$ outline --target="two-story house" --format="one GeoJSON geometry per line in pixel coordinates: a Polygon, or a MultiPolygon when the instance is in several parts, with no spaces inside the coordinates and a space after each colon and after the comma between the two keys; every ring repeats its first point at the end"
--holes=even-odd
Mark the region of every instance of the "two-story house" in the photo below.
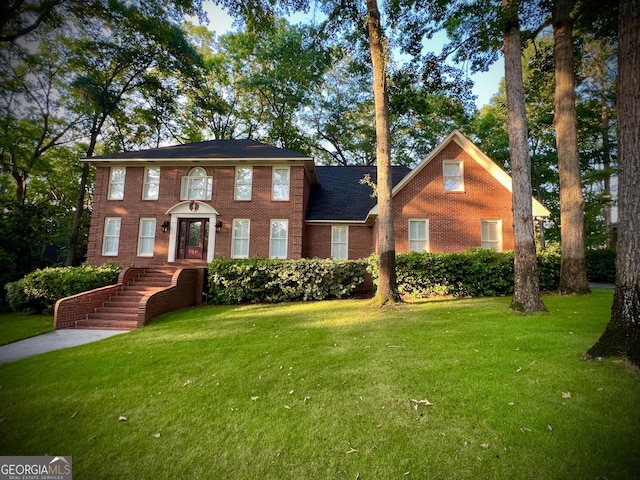
{"type": "MultiPolygon", "coordinates": [[[[311,257],[351,259],[365,257],[376,250],[377,208],[370,182],[362,181],[367,175],[375,183],[376,167],[356,166],[316,166],[311,157],[251,140],[216,140],[203,142],[95,157],[87,160],[97,167],[88,250],[88,263],[99,264],[109,261],[126,266],[203,265],[217,257],[236,258],[260,257],[293,258],[311,257]]],[[[513,249],[513,237],[510,177],[458,131],[454,131],[415,168],[393,167],[393,204],[397,251],[459,252],[475,246],[499,250],[513,249]]],[[[550,213],[534,198],[532,216],[546,216],[550,213]]]]}
{"type": "MultiPolygon", "coordinates": [[[[316,166],[311,157],[251,140],[216,140],[94,157],[86,160],[97,166],[87,258],[89,264],[115,263],[125,267],[136,267],[121,275],[124,286],[143,271],[158,278],[147,278],[147,289],[139,288],[137,320],[131,317],[133,325],[142,326],[152,316],[171,307],[177,308],[198,302],[203,280],[203,267],[214,258],[249,258],[254,256],[296,259],[307,257],[350,259],[363,258],[377,251],[377,206],[372,187],[376,179],[376,167],[358,166],[316,166]],[[155,291],[163,278],[177,288],[181,285],[181,294],[155,291]],[[195,268],[200,266],[198,279],[191,276],[195,268]]],[[[393,167],[393,202],[396,251],[461,252],[474,246],[500,250],[514,249],[511,178],[460,132],[454,131],[445,139],[415,168],[393,167]]],[[[74,299],[55,307],[57,327],[80,326],[86,313],[81,313],[76,306],[83,302],[97,308],[114,295],[106,290],[90,301],[74,299]]],[[[532,216],[548,216],[548,210],[533,198],[532,216]]],[[[113,321],[122,319],[115,307],[110,307],[113,321]]]]}

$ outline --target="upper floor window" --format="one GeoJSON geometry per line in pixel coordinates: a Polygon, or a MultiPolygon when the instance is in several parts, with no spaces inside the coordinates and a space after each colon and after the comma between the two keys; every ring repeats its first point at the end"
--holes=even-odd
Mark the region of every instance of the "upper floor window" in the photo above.
{"type": "Polygon", "coordinates": [[[181,190],[181,200],[210,200],[212,192],[212,177],[207,175],[206,170],[201,167],[196,167],[191,170],[188,176],[182,177],[181,190]]]}
{"type": "Polygon", "coordinates": [[[464,192],[463,162],[456,160],[445,160],[443,163],[443,173],[444,189],[445,191],[460,192],[464,192]]]}
{"type": "Polygon", "coordinates": [[[138,243],[138,256],[153,256],[154,249],[156,222],[156,218],[142,218],[140,221],[138,243]]]}
{"type": "Polygon", "coordinates": [[[108,195],[108,199],[113,200],[122,200],[124,197],[124,191],[126,171],[126,167],[112,167],[110,170],[110,175],[108,195]]]}
{"type": "Polygon", "coordinates": [[[289,167],[274,167],[272,175],[272,200],[289,200],[290,178],[290,171],[289,167]]]}
{"type": "Polygon", "coordinates": [[[408,227],[409,231],[409,251],[429,251],[429,246],[428,219],[410,219],[408,227]]]}
{"type": "Polygon", "coordinates": [[[502,251],[502,220],[484,219],[481,222],[481,244],[482,248],[492,249],[499,252],[502,251]]]}
{"type": "Polygon", "coordinates": [[[287,258],[288,230],[288,220],[284,219],[280,219],[276,220],[271,220],[270,239],[270,258],[287,258]]]}
{"type": "Polygon", "coordinates": [[[159,195],[160,169],[159,167],[146,167],[144,176],[143,197],[144,200],[157,200],[159,195]]]}
{"type": "Polygon", "coordinates": [[[248,258],[249,252],[250,221],[249,219],[248,219],[234,219],[232,229],[232,243],[231,254],[232,258],[248,258]]]}
{"type": "Polygon", "coordinates": [[[332,226],[332,232],[331,255],[334,258],[344,260],[348,260],[348,226],[332,226]]]}
{"type": "Polygon", "coordinates": [[[253,167],[236,167],[235,172],[235,194],[234,196],[235,200],[251,200],[252,190],[252,179],[253,167]]]}
{"type": "Polygon", "coordinates": [[[103,242],[103,247],[102,251],[103,255],[114,256],[118,255],[121,220],[119,217],[107,217],[105,220],[105,224],[103,242]]]}

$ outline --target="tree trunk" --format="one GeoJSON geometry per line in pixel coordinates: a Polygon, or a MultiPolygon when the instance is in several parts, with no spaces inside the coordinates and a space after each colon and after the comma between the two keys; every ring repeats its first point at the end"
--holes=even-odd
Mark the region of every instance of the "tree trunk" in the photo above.
{"type": "Polygon", "coordinates": [[[640,365],[640,197],[637,193],[640,189],[640,74],[640,0],[620,0],[618,30],[619,36],[618,69],[618,188],[619,195],[618,240],[616,267],[616,284],[610,321],[603,334],[594,346],[587,352],[588,356],[594,357],[624,354],[636,365],[640,365]]]}
{"type": "Polygon", "coordinates": [[[519,24],[517,13],[517,0],[503,0],[502,5],[508,20],[504,35],[505,78],[508,109],[508,125],[513,184],[512,199],[514,238],[514,294],[510,309],[525,312],[546,311],[540,292],[537,271],[536,249],[533,222],[531,175],[531,163],[528,142],[527,122],[521,60],[521,42],[519,24]]]}
{"type": "Polygon", "coordinates": [[[555,82],[555,107],[554,124],[558,158],[560,193],[561,255],[561,265],[559,287],[559,294],[590,293],[587,277],[584,236],[584,199],[582,192],[580,162],[578,151],[575,82],[572,39],[573,21],[570,16],[569,0],[556,0],[553,10],[555,82]]]}
{"type": "Polygon", "coordinates": [[[376,0],[367,0],[367,19],[368,37],[373,73],[373,87],[375,110],[376,144],[377,178],[378,210],[378,248],[380,261],[378,285],[376,300],[379,304],[400,301],[397,285],[396,276],[395,241],[393,221],[392,200],[392,182],[390,148],[389,110],[386,70],[386,54],[383,46],[380,14],[376,0]]]}

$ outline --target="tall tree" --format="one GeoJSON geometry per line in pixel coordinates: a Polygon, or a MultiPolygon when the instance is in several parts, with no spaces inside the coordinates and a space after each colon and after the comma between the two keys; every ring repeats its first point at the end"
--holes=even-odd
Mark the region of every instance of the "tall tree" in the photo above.
{"type": "Polygon", "coordinates": [[[505,74],[508,109],[508,124],[513,186],[512,194],[514,233],[514,294],[511,309],[525,312],[546,311],[540,292],[537,271],[536,249],[532,213],[531,180],[531,165],[528,142],[527,121],[521,59],[521,36],[518,9],[518,0],[503,0],[502,4],[505,19],[504,42],[505,74]]]}
{"type": "Polygon", "coordinates": [[[387,82],[387,71],[386,66],[389,53],[384,46],[380,15],[376,0],[367,0],[367,24],[369,45],[373,74],[373,88],[375,111],[378,216],[378,250],[380,261],[379,278],[376,300],[380,305],[389,302],[395,302],[400,300],[396,278],[395,238],[393,222],[392,189],[391,161],[390,152],[389,101],[387,82]]]}
{"type": "MultiPolygon", "coordinates": [[[[85,115],[85,133],[88,142],[85,157],[89,158],[93,156],[107,121],[115,116],[125,99],[134,92],[158,80],[152,73],[171,71],[175,73],[182,72],[186,77],[195,76],[201,60],[197,53],[187,42],[183,31],[164,17],[162,11],[151,12],[147,16],[136,7],[112,2],[109,10],[103,11],[102,17],[84,26],[88,29],[82,38],[69,40],[69,45],[75,53],[74,67],[79,74],[73,85],[77,101],[75,109],[85,115]]],[[[67,265],[76,265],[80,227],[85,207],[85,195],[90,172],[89,164],[85,162],[79,182],[79,187],[67,258],[67,265]]]]}
{"type": "Polygon", "coordinates": [[[584,230],[584,198],[582,192],[580,161],[578,150],[578,134],[576,106],[576,93],[573,54],[573,21],[571,17],[569,0],[555,0],[553,9],[552,20],[554,33],[555,93],[555,107],[554,126],[556,133],[560,189],[561,255],[561,264],[559,286],[559,294],[590,293],[586,268],[584,230]]]}
{"type": "Polygon", "coordinates": [[[588,356],[595,357],[625,354],[635,365],[640,365],[640,197],[638,193],[640,189],[640,87],[639,83],[640,59],[640,0],[620,0],[619,7],[618,33],[619,37],[618,64],[618,159],[619,197],[618,244],[616,264],[616,283],[610,320],[604,332],[597,342],[588,352],[588,356]]]}

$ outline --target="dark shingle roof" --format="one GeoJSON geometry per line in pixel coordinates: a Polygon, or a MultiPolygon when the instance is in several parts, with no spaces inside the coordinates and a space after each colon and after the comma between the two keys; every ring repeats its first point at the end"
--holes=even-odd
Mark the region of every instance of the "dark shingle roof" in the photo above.
{"type": "Polygon", "coordinates": [[[245,139],[233,139],[231,140],[214,140],[136,151],[91,157],[90,161],[112,159],[133,160],[192,159],[301,159],[310,159],[309,156],[286,149],[276,147],[253,140],[245,139]]]}
{"type": "MultiPolygon", "coordinates": [[[[307,210],[306,220],[364,221],[372,207],[376,205],[377,199],[371,197],[372,190],[369,185],[361,184],[360,180],[368,173],[374,183],[377,178],[376,166],[316,166],[319,184],[312,187],[311,193],[307,210]]],[[[408,167],[400,166],[393,166],[392,171],[392,177],[394,186],[411,171],[408,167]]]]}

